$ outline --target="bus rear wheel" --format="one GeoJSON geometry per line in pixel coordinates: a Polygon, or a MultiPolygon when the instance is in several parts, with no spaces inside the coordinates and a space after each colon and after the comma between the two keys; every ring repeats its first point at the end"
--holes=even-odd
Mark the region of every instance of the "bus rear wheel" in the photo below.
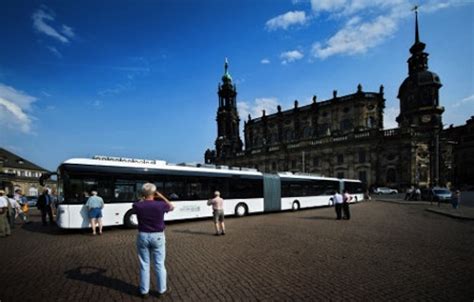
{"type": "Polygon", "coordinates": [[[128,228],[138,228],[138,221],[136,213],[132,210],[134,209],[129,209],[131,210],[127,211],[124,217],[124,225],[128,228]]]}
{"type": "Polygon", "coordinates": [[[235,215],[238,217],[242,217],[247,215],[248,213],[248,209],[245,203],[240,203],[236,205],[235,210],[235,215]]]}

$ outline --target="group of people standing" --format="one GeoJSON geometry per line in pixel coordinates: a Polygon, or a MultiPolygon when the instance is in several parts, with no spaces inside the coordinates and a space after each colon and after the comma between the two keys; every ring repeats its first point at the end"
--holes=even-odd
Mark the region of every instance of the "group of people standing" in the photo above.
{"type": "Polygon", "coordinates": [[[15,228],[15,223],[17,218],[20,218],[22,224],[29,223],[28,215],[29,207],[26,199],[23,195],[21,189],[16,189],[13,196],[7,196],[4,190],[0,190],[0,237],[5,237],[11,235],[11,229],[15,228]]]}
{"type": "Polygon", "coordinates": [[[352,199],[350,195],[347,190],[344,190],[342,196],[337,190],[335,193],[333,197],[332,197],[334,205],[335,205],[336,217],[337,220],[344,219],[349,220],[351,216],[350,213],[349,204],[352,199]]]}

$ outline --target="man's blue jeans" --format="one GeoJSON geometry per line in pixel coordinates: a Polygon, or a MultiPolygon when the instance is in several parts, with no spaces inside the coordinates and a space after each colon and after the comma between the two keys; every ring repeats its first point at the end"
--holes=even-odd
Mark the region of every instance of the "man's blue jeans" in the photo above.
{"type": "Polygon", "coordinates": [[[150,259],[152,259],[157,280],[157,288],[159,293],[164,293],[167,289],[167,274],[165,266],[166,244],[165,236],[164,232],[157,232],[153,233],[139,232],[137,238],[137,246],[140,268],[140,293],[145,294],[149,293],[150,283],[150,259]]]}

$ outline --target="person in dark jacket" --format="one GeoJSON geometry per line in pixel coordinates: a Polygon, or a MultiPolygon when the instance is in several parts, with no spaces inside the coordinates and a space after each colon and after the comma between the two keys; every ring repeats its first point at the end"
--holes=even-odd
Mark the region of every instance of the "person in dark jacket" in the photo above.
{"type": "Polygon", "coordinates": [[[39,196],[37,204],[38,209],[41,211],[42,222],[45,227],[47,225],[46,216],[47,214],[49,217],[49,221],[51,225],[54,223],[52,209],[53,198],[49,195],[49,193],[48,189],[44,189],[42,194],[39,196]]]}

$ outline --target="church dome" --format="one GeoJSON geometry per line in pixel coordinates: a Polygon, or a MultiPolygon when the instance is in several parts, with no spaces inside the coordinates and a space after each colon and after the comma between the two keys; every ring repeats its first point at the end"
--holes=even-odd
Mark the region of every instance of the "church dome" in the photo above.
{"type": "Polygon", "coordinates": [[[400,86],[398,95],[399,99],[403,93],[409,92],[418,87],[427,86],[436,86],[441,87],[442,85],[441,81],[439,77],[436,73],[429,71],[421,71],[407,77],[400,86]]]}
{"type": "Polygon", "coordinates": [[[225,83],[230,82],[232,82],[232,78],[230,74],[227,71],[222,77],[222,81],[225,83]]]}

